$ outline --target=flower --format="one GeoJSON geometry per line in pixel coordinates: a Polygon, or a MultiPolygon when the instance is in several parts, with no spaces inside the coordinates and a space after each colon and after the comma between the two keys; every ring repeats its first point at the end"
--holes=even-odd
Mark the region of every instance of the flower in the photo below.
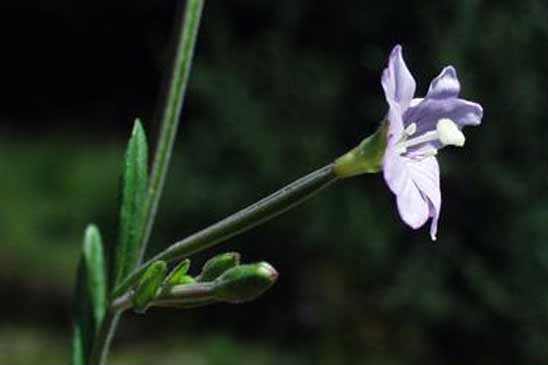
{"type": "Polygon", "coordinates": [[[439,167],[436,157],[437,151],[447,145],[463,146],[466,139],[460,129],[469,125],[480,125],[484,109],[479,104],[459,98],[460,84],[454,67],[446,66],[437,77],[432,80],[425,98],[414,98],[416,83],[403,59],[401,46],[397,45],[391,52],[387,67],[382,74],[382,84],[389,107],[387,118],[388,127],[386,148],[383,160],[383,172],[385,180],[390,189],[396,196],[398,210],[403,221],[415,230],[424,225],[428,219],[432,219],[430,232],[432,240],[436,240],[437,229],[441,206],[441,200],[439,167]]]}

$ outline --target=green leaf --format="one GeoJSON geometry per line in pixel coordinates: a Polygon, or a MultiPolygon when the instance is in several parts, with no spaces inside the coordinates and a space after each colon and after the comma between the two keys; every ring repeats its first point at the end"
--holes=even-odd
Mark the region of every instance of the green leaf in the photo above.
{"type": "Polygon", "coordinates": [[[115,258],[114,262],[113,275],[115,286],[125,279],[130,272],[135,268],[140,254],[140,244],[143,232],[145,216],[145,206],[147,194],[148,176],[148,150],[145,133],[139,120],[136,120],[131,137],[128,144],[125,157],[124,169],[122,174],[121,193],[121,201],[119,223],[119,239],[114,254],[115,258]]]}
{"type": "Polygon", "coordinates": [[[190,259],[185,259],[178,264],[169,274],[164,281],[164,285],[173,286],[173,285],[184,284],[195,281],[193,280],[189,281],[188,278],[192,279],[190,276],[186,275],[190,267],[190,259]]]}
{"type": "Polygon", "coordinates": [[[91,348],[86,352],[84,348],[84,338],[82,334],[82,327],[75,323],[73,327],[72,350],[72,365],[85,365],[89,356],[89,351],[91,348]]]}
{"type": "Polygon", "coordinates": [[[204,265],[198,281],[203,282],[213,281],[220,276],[226,271],[240,264],[240,253],[230,252],[217,255],[207,261],[204,265]]]}
{"type": "Polygon", "coordinates": [[[146,310],[150,302],[157,298],[162,284],[167,272],[167,264],[163,261],[157,261],[151,264],[141,278],[132,297],[132,300],[134,311],[138,313],[144,313],[146,310]]]}
{"type": "Polygon", "coordinates": [[[106,312],[107,298],[106,275],[103,247],[100,233],[97,227],[93,225],[89,225],[85,232],[81,258],[79,263],[73,310],[74,320],[73,349],[73,365],[86,365],[88,361],[96,332],[104,318],[106,312]]]}

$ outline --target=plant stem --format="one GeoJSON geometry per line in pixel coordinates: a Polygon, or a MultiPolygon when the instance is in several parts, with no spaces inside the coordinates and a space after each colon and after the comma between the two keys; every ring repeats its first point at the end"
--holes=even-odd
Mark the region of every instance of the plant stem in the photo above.
{"type": "Polygon", "coordinates": [[[106,364],[106,361],[111,342],[117,327],[120,318],[121,312],[114,312],[107,309],[107,313],[95,337],[92,350],[88,364],[91,365],[99,365],[106,364]]]}
{"type": "Polygon", "coordinates": [[[150,180],[147,200],[145,206],[145,226],[143,232],[139,262],[143,259],[152,230],[168,169],[171,155],[176,137],[182,108],[187,88],[194,50],[204,4],[204,0],[187,0],[184,18],[181,25],[181,30],[179,38],[167,95],[161,119],[161,130],[155,154],[150,180]]]}
{"type": "MultiPolygon", "coordinates": [[[[158,298],[151,302],[150,306],[164,307],[177,306],[175,307],[188,306],[197,306],[203,304],[213,303],[214,299],[212,298],[211,293],[213,286],[211,283],[191,283],[193,284],[180,285],[169,288],[166,292],[161,294],[158,298]]],[[[126,310],[132,307],[132,293],[128,292],[112,302],[111,309],[116,312],[126,310]]]]}
{"type": "MultiPolygon", "coordinates": [[[[188,82],[197,35],[204,4],[204,0],[187,0],[185,8],[181,5],[180,9],[184,11],[184,16],[179,16],[176,27],[176,31],[178,35],[177,47],[168,89],[167,96],[161,120],[161,128],[159,140],[157,146],[145,204],[145,224],[141,241],[141,246],[138,263],[142,261],[151,232],[165,180],[178,128],[179,120],[188,82]]],[[[106,363],[111,340],[115,332],[121,312],[113,312],[109,310],[102,323],[95,338],[92,352],[90,356],[89,365],[102,365],[106,363]]]]}
{"type": "Polygon", "coordinates": [[[305,201],[337,180],[339,179],[334,173],[334,164],[330,164],[299,179],[257,202],[202,230],[182,240],[175,243],[139,267],[123,282],[113,292],[114,297],[122,296],[140,276],[150,264],[158,260],[170,261],[184,258],[193,253],[198,252],[215,245],[221,243],[234,236],[244,232],[281,214],[305,201]]]}

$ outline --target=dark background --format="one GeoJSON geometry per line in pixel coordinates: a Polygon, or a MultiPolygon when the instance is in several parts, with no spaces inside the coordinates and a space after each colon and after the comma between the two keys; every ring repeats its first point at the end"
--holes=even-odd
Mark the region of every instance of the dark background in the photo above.
{"type": "MultiPolygon", "coordinates": [[[[387,110],[379,79],[391,47],[400,42],[421,96],[444,65],[453,64],[459,72],[463,97],[480,102],[485,108],[484,125],[466,129],[467,143],[465,149],[445,149],[440,157],[444,202],[437,244],[430,242],[427,228],[415,232],[404,226],[397,213],[393,197],[379,175],[361,176],[335,185],[309,203],[194,260],[194,273],[207,257],[224,250],[239,250],[247,261],[268,260],[281,274],[276,286],[256,302],[242,305],[222,305],[189,311],[152,310],[145,316],[126,315],[114,342],[112,364],[387,364],[548,364],[548,186],[547,175],[548,147],[548,5],[544,0],[502,1],[358,1],[331,2],[279,0],[275,1],[207,1],[176,149],[149,254],[236,210],[342,154],[371,132],[387,110]]],[[[0,284],[0,364],[68,363],[70,347],[70,300],[81,237],[88,221],[98,223],[107,242],[116,240],[117,186],[124,148],[134,117],[141,117],[153,142],[156,134],[155,111],[170,56],[176,1],[4,1],[0,5],[0,284]]]]}

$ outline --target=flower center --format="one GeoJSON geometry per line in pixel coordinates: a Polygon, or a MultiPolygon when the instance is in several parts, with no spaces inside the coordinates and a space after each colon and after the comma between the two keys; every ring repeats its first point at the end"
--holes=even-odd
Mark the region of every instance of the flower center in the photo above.
{"type": "Polygon", "coordinates": [[[401,140],[396,146],[396,150],[399,154],[403,154],[407,152],[409,148],[430,142],[440,142],[443,146],[450,145],[461,147],[465,144],[465,136],[454,122],[450,119],[446,118],[441,118],[436,125],[436,130],[428,131],[419,136],[413,137],[416,132],[417,128],[416,124],[414,123],[409,124],[405,130],[401,140]]]}

